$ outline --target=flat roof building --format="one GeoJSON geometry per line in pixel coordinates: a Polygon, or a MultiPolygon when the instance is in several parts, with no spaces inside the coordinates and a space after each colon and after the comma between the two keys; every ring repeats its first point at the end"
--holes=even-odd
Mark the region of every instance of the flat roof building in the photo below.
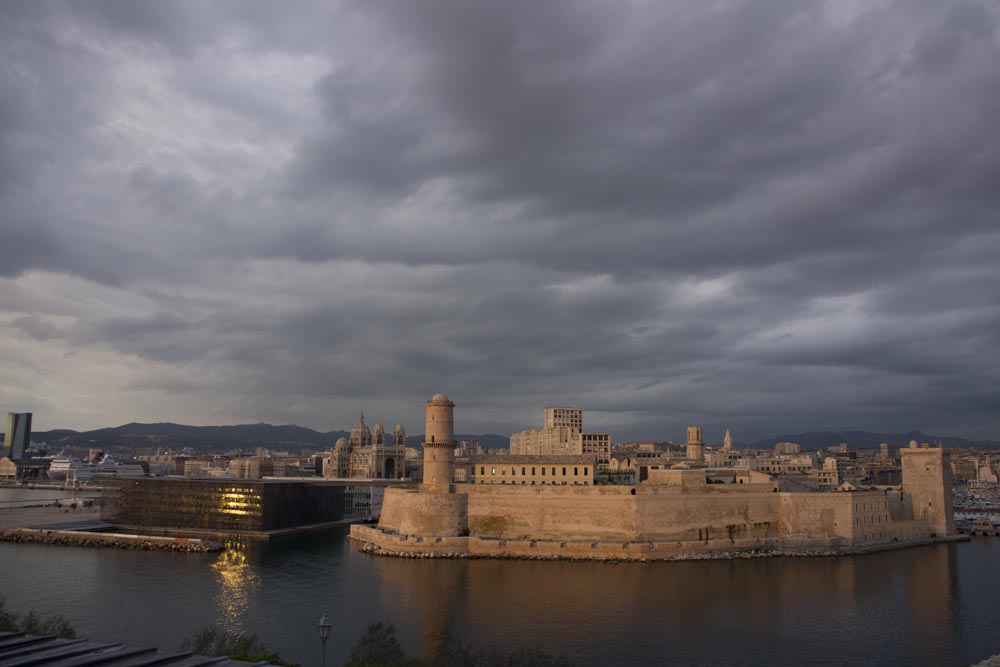
{"type": "Polygon", "coordinates": [[[222,480],[174,478],[138,478],[109,481],[101,518],[111,523],[133,527],[150,528],[161,527],[194,529],[230,533],[259,533],[340,521],[344,518],[345,490],[342,484],[314,482],[230,479],[222,480]]]}
{"type": "Polygon", "coordinates": [[[470,467],[472,471],[472,483],[477,484],[526,485],[589,486],[594,484],[596,457],[579,455],[551,456],[506,455],[475,457],[470,460],[470,467]]]}
{"type": "Polygon", "coordinates": [[[521,431],[510,435],[510,454],[515,455],[538,456],[595,456],[599,466],[609,466],[611,456],[611,444],[610,435],[606,433],[583,433],[583,410],[565,407],[546,407],[545,412],[544,428],[521,431]]]}

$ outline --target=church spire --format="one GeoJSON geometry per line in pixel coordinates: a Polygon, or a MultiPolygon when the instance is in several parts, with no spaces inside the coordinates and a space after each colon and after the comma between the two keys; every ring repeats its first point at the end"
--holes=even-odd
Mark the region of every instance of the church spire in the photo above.
{"type": "Polygon", "coordinates": [[[729,429],[727,427],[724,438],[723,448],[727,450],[731,450],[733,443],[731,434],[729,429]]]}

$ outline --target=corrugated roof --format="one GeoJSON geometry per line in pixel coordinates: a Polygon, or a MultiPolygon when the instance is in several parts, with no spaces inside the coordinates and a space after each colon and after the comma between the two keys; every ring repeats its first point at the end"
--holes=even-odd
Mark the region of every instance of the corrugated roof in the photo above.
{"type": "Polygon", "coordinates": [[[267,662],[252,663],[237,661],[224,657],[211,657],[195,655],[189,652],[176,652],[164,653],[155,648],[136,648],[117,643],[107,643],[84,639],[62,639],[52,636],[38,636],[15,633],[0,632],[0,667],[88,667],[102,665],[113,667],[208,667],[246,667],[253,665],[260,667],[267,666],[267,662]]]}

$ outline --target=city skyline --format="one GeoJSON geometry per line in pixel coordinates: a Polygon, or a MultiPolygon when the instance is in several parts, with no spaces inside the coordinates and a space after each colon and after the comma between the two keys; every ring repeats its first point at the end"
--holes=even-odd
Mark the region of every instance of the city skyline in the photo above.
{"type": "Polygon", "coordinates": [[[687,425],[703,425],[707,437],[728,427],[740,443],[783,433],[829,430],[908,431],[981,439],[1000,437],[1000,301],[998,283],[1000,142],[993,126],[1000,100],[998,8],[982,4],[811,2],[632,5],[597,3],[306,4],[294,13],[271,3],[14,3],[0,10],[0,156],[0,411],[35,413],[34,429],[92,429],[135,421],[197,424],[290,423],[325,431],[349,427],[358,413],[418,425],[422,398],[443,390],[462,407],[458,432],[507,434],[535,426],[546,404],[584,408],[588,427],[617,440],[682,436],[687,425]]]}

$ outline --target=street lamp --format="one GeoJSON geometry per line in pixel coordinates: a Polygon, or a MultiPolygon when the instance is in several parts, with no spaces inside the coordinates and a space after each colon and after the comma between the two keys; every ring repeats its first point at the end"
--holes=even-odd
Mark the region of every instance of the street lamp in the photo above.
{"type": "Polygon", "coordinates": [[[329,636],[332,625],[328,616],[324,613],[318,623],[319,634],[322,645],[322,667],[325,667],[326,663],[326,643],[329,636]]]}

